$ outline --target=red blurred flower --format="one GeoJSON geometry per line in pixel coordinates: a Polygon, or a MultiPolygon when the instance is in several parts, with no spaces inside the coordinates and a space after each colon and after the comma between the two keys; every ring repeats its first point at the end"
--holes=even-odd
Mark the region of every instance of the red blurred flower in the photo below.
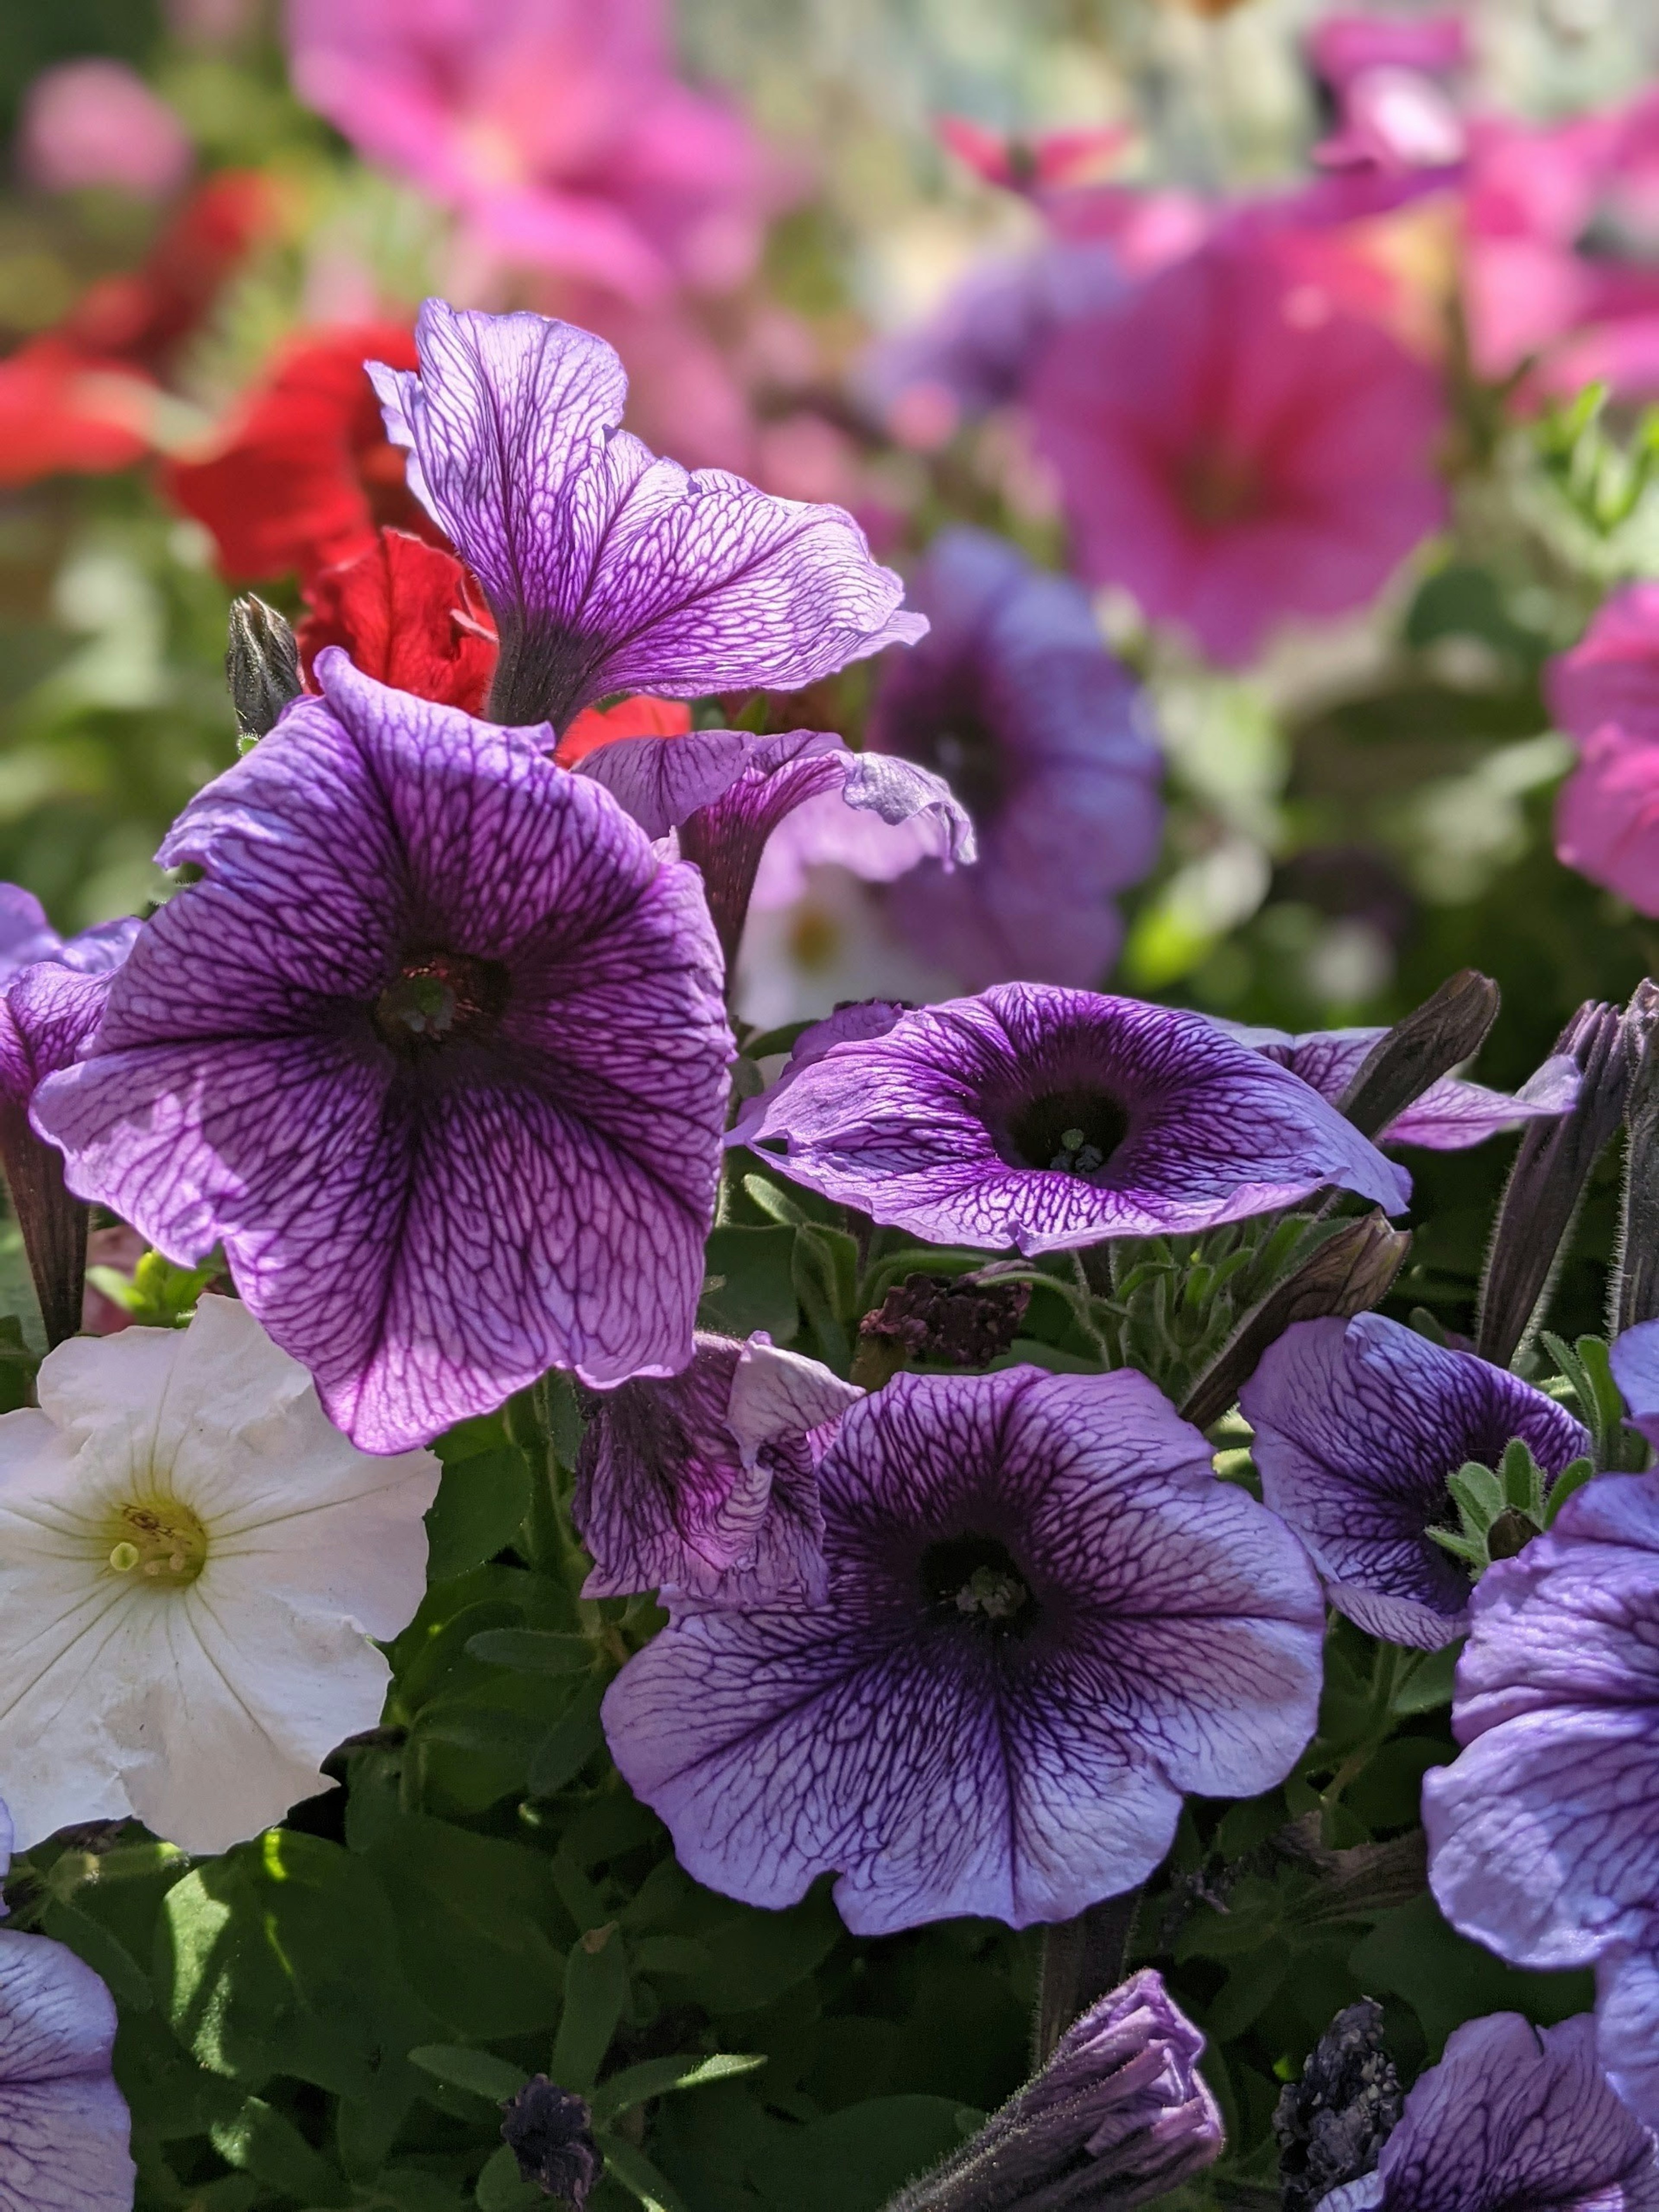
{"type": "Polygon", "coordinates": [[[554,755],[558,763],[569,769],[599,748],[623,738],[646,736],[667,737],[687,734],[691,727],[691,711],[686,702],[637,695],[623,699],[608,707],[593,707],[581,712],[567,728],[554,755]]]}
{"type": "Polygon", "coordinates": [[[394,526],[432,540],[436,532],[406,488],[404,455],[386,441],[379,405],[362,366],[370,358],[409,369],[417,366],[412,335],[403,325],[368,325],[301,333],[283,348],[268,377],[244,396],[202,458],[165,465],[161,487],[176,504],[212,532],[223,572],[237,580],[257,581],[295,573],[307,583],[327,569],[374,550],[380,526],[394,526]]]}

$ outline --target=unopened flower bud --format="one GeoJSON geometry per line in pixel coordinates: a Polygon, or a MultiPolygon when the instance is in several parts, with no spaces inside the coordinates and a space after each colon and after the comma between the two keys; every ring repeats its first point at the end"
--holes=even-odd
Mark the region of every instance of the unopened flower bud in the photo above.
{"type": "Polygon", "coordinates": [[[225,667],[240,735],[249,742],[268,733],[288,703],[301,691],[295,634],[283,616],[252,593],[232,601],[225,667]]]}
{"type": "Polygon", "coordinates": [[[989,2119],[979,2134],[936,2172],[902,2191],[888,2212],[1039,2212],[1039,2208],[1087,2205],[1103,2212],[1150,2203],[1212,2162],[1224,2144],[1217,2103],[1195,2068],[1205,2039],[1173,2004],[1155,1970],[1137,1972],[1073,2022],[1037,2075],[989,2119]]]}
{"type": "Polygon", "coordinates": [[[1624,1115],[1632,1050],[1631,1038],[1619,1008],[1588,1001],[1568,1023],[1554,1050],[1574,1060],[1583,1074],[1577,1101],[1571,1111],[1557,1119],[1534,1123],[1522,1135],[1498,1212],[1482,1281],[1475,1346],[1483,1358],[1506,1366],[1541,1324],[1591,1170],[1624,1115]]]}
{"type": "Polygon", "coordinates": [[[581,2212],[601,2171],[603,2161],[591,2130],[591,2111],[585,2100],[556,2086],[544,2075],[537,2075],[505,2106],[501,2135],[517,2159],[521,2176],[573,2212],[581,2212]]]}
{"type": "Polygon", "coordinates": [[[1346,1117],[1368,1136],[1376,1137],[1437,1081],[1476,1052],[1496,1018],[1501,999],[1497,984],[1477,971],[1465,969],[1449,979],[1431,996],[1380,1037],[1355,1074],[1340,1106],[1346,1117]]]}
{"type": "Polygon", "coordinates": [[[932,1365],[981,1369],[1008,1351],[1018,1334],[1030,1301],[1029,1283],[987,1281],[915,1273],[889,1289],[880,1307],[863,1316],[854,1379],[874,1388],[909,1360],[932,1365]]]}
{"type": "Polygon", "coordinates": [[[1364,1999],[1337,2014],[1305,2063],[1300,2081],[1285,2086],[1273,2119],[1279,2146],[1283,2212],[1312,2212],[1330,2191],[1373,2172],[1384,2142],[1400,2119],[1403,2100],[1397,2072],[1382,2041],[1382,2008],[1371,2000],[1364,1999]]]}

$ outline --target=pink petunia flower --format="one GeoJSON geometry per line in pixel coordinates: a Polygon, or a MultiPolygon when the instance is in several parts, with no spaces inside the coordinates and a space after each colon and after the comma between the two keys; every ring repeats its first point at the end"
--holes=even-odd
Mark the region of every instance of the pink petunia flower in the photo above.
{"type": "Polygon", "coordinates": [[[44,71],[33,81],[25,94],[16,143],[16,162],[26,182],[51,192],[104,186],[144,200],[165,200],[187,179],[194,160],[191,143],[178,114],[126,64],[104,57],[65,61],[44,71]]]}
{"type": "Polygon", "coordinates": [[[1601,609],[1579,647],[1551,665],[1547,690],[1553,716],[1577,745],[1580,761],[1558,797],[1556,851],[1562,862],[1617,893],[1644,914],[1659,916],[1659,584],[1644,581],[1618,593],[1601,609]]]}
{"type": "Polygon", "coordinates": [[[1056,471],[1069,514],[1076,565],[1087,582],[1126,587],[1150,617],[1186,624],[1213,660],[1239,665],[1284,617],[1332,616],[1368,602],[1407,553],[1442,521],[1446,501],[1433,465],[1443,412],[1435,376],[1378,326],[1341,307],[1328,288],[1292,270],[1268,238],[1219,238],[1112,303],[1054,331],[1030,392],[1040,446],[1056,471]]]}
{"type": "Polygon", "coordinates": [[[408,178],[464,216],[473,250],[483,257],[594,281],[631,300],[659,298],[678,284],[718,291],[742,280],[754,263],[769,193],[767,158],[742,118],[726,105],[690,90],[673,76],[660,0],[289,0],[288,23],[294,83],[302,97],[337,126],[363,155],[408,178]]]}
{"type": "Polygon", "coordinates": [[[1450,82],[1470,60],[1466,24],[1456,15],[1395,17],[1339,13],[1322,18],[1305,40],[1308,60],[1337,107],[1337,128],[1315,151],[1315,160],[1330,169],[1361,168],[1391,173],[1449,167],[1460,161],[1466,148],[1464,125],[1450,82]]]}

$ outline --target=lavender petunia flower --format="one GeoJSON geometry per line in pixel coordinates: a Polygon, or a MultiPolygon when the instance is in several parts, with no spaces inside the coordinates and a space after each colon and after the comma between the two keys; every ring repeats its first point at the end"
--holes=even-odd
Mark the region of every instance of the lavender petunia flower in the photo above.
{"type": "Polygon", "coordinates": [[[1443,2060],[1419,2078],[1372,2172],[1325,2196],[1317,2212],[1659,2212],[1659,2152],[1651,2134],[1614,2094],[1595,2058],[1595,2022],[1588,2014],[1540,2030],[1516,2013],[1500,2013],[1465,2023],[1449,2037],[1443,2060]]]}
{"type": "Polygon", "coordinates": [[[794,690],[892,642],[913,642],[927,628],[921,617],[899,612],[902,580],[872,561],[863,532],[843,509],[775,499],[725,471],[687,471],[619,428],[628,384],[619,357],[599,337],[528,313],[492,317],[428,300],[417,318],[418,373],[368,364],[392,442],[410,448],[409,486],[477,575],[497,623],[501,648],[488,712],[511,725],[547,720],[561,732],[582,707],[615,691],[646,691],[677,698],[752,686],[794,690]]]}
{"type": "Polygon", "coordinates": [[[600,1403],[584,1435],[576,1470],[573,1518],[596,1563],[582,1590],[589,1599],[661,1588],[671,1607],[763,1605],[786,1597],[823,1597],[822,1520],[814,1469],[836,1419],[863,1394],[814,1361],[773,1346],[763,1334],[744,1343],[700,1333],[691,1364],[671,1379],[626,1382],[600,1403]]]}
{"type": "Polygon", "coordinates": [[[270,735],[193,801],[168,836],[162,858],[204,870],[153,919],[114,984],[91,1053],[36,1093],[35,1126],[67,1154],[70,1187],[110,1205],[172,1259],[190,1265],[222,1242],[238,1290],[276,1341],[311,1369],[329,1414],[365,1449],[400,1451],[562,1364],[598,1387],[686,1363],[713,1201],[731,1041],[720,1006],[720,957],[694,872],[664,860],[604,792],[546,760],[537,732],[505,731],[376,684],[332,649],[317,659],[325,696],[295,702],[270,735]]]}
{"type": "Polygon", "coordinates": [[[1163,2197],[1213,2162],[1225,2143],[1219,2111],[1196,2065],[1206,2039],[1172,2002],[1158,1972],[1143,1968],[1091,2007],[1067,2029],[1038,2075],[990,2118],[978,2134],[940,2169],[900,2193],[887,2212],[1060,2212],[1064,2206],[1106,2208],[1122,2212],[1163,2197]]]}
{"type": "Polygon", "coordinates": [[[100,973],[120,964],[142,925],[136,918],[124,918],[96,925],[66,940],[52,927],[38,898],[21,886],[0,882],[0,985],[34,963],[51,961],[85,974],[100,973]]]}
{"type": "Polygon", "coordinates": [[[709,905],[731,973],[758,871],[769,839],[789,816],[811,801],[838,794],[847,808],[889,827],[908,826],[912,839],[910,865],[927,852],[947,871],[975,859],[975,833],[967,814],[941,778],[908,763],[848,751],[835,736],[803,730],[763,738],[730,731],[711,731],[676,737],[619,739],[589,754],[574,771],[604,785],[652,839],[677,830],[680,854],[702,870],[709,905]]]}
{"type": "MultiPolygon", "coordinates": [[[[1381,1132],[1379,1141],[1445,1151],[1466,1149],[1534,1120],[1554,1118],[1571,1111],[1577,1099],[1581,1078],[1577,1065],[1569,1055],[1552,1054],[1512,1096],[1454,1075],[1439,1079],[1381,1132]]],[[[1291,1070],[1334,1103],[1341,1100],[1373,1047],[1388,1033],[1382,1027],[1359,1027],[1293,1035],[1276,1030],[1218,1022],[1229,1034],[1291,1070]]]]}
{"type": "Polygon", "coordinates": [[[1601,1474],[1567,1501],[1550,1533],[1489,1570],[1475,1589],[1470,1641],[1459,1664],[1452,1724],[1462,1755],[1425,1778],[1423,1801],[1431,1888],[1449,1922],[1513,1964],[1540,1968],[1596,1966],[1598,2055],[1619,2093],[1649,2126],[1659,2125],[1659,1826],[1654,1812],[1659,1761],[1659,1476],[1601,1474]]]}
{"type": "Polygon", "coordinates": [[[697,1880],[760,1906],[786,1906],[831,1869],[842,1916],[855,1933],[875,1936],[950,1914],[988,1914],[1018,1925],[1064,1919],[1144,1880],[1170,1848],[1184,1791],[1251,1796],[1285,1776],[1312,1730],[1320,1684],[1323,1610],[1312,1569],[1291,1532],[1245,1493],[1214,1480],[1206,1443],[1139,1373],[1059,1376],[1018,1366],[983,1376],[902,1375],[848,1411],[818,1471],[829,1593],[821,1603],[696,1614],[673,1623],[626,1665],[606,1696],[604,1717],[614,1758],[631,1788],[668,1822],[680,1862],[697,1880]]]}
{"type": "Polygon", "coordinates": [[[1399,1211],[1407,1201],[1411,1182],[1307,1085],[1197,1015],[1118,997],[1013,983],[902,1015],[884,1035],[839,1042],[767,1095],[759,1115],[732,1136],[776,1157],[781,1171],[811,1188],[928,1240],[1036,1253],[1125,1236],[1197,1231],[1289,1204],[1331,1182],[1399,1211]]]}
{"type": "Polygon", "coordinates": [[[1630,1411],[1630,1424],[1651,1444],[1659,1444],[1659,1320],[1642,1322],[1620,1333],[1608,1350],[1612,1373],[1630,1411]]]}
{"type": "Polygon", "coordinates": [[[888,895],[905,937],[972,988],[1013,979],[1076,986],[1095,985],[1116,956],[1123,930],[1112,896],[1142,878],[1156,857],[1161,830],[1160,756],[1149,734],[1141,693],[1103,644],[1087,595],[1073,580],[1035,570],[1013,545],[979,530],[951,528],[932,544],[912,595],[932,624],[927,639],[885,668],[870,720],[870,744],[940,770],[972,812],[981,849],[974,873],[954,878],[924,864],[888,895]]]}
{"type": "Polygon", "coordinates": [[[1368,1312],[1351,1320],[1322,1319],[1293,1324],[1269,1349],[1240,1395],[1241,1408],[1255,1432],[1253,1451],[1267,1503],[1301,1535],[1325,1580],[1333,1606],[1371,1635],[1401,1644],[1434,1650],[1466,1632],[1471,1590],[1468,1571],[1426,1534],[1436,1524],[1455,1528],[1446,1478],[1468,1461],[1495,1468],[1511,1438],[1522,1438],[1546,1474],[1554,1475],[1591,1447],[1586,1430],[1559,1405],[1510,1372],[1464,1352],[1440,1347],[1399,1322],[1368,1312]]]}

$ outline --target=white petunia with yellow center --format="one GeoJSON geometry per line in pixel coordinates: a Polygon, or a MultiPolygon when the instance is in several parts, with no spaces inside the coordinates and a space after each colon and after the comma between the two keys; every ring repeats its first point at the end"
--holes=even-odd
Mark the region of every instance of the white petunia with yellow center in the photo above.
{"type": "Polygon", "coordinates": [[[374,1644],[404,1626],[424,1592],[428,1544],[422,1518],[434,1497],[441,1468],[427,1450],[378,1457],[360,1451],[325,1419],[305,1368],[277,1348],[237,1300],[205,1296],[187,1330],[136,1328],[59,1345],[40,1370],[38,1408],[0,1415],[0,1767],[21,1849],[70,1823],[135,1815],[158,1835],[196,1853],[216,1852],[255,1833],[325,1784],[319,1763],[339,1741],[379,1723],[390,1669],[374,1644]]]}

